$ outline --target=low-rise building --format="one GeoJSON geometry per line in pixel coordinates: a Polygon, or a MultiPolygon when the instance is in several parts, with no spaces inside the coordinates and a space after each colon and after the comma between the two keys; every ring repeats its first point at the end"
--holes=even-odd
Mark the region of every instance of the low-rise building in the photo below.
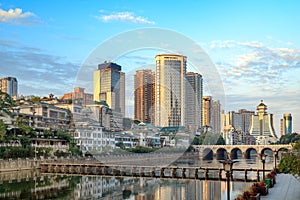
{"type": "Polygon", "coordinates": [[[22,117],[25,119],[24,122],[25,123],[31,127],[41,129],[68,129],[70,126],[71,118],[71,114],[69,110],[70,109],[60,108],[54,105],[45,103],[38,102],[34,103],[27,101],[21,101],[18,106],[12,108],[14,119],[16,121],[18,117],[22,117]]]}
{"type": "Polygon", "coordinates": [[[104,129],[100,124],[100,123],[94,120],[87,118],[85,118],[75,122],[75,127],[74,138],[77,144],[83,153],[89,152],[95,154],[99,153],[112,151],[115,147],[116,142],[115,137],[113,132],[104,131],[104,129]]]}

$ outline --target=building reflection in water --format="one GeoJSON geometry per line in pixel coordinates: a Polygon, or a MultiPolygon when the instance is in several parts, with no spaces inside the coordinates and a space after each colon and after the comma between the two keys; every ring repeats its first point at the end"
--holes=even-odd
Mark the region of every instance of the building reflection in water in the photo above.
{"type": "MultiPolygon", "coordinates": [[[[114,177],[88,176],[69,176],[46,174],[42,174],[35,172],[25,172],[20,171],[13,174],[4,173],[6,174],[0,173],[0,199],[85,199],[114,199],[145,200],[182,199],[197,200],[226,199],[226,182],[212,181],[159,179],[134,178],[114,177]]],[[[236,194],[249,187],[252,183],[236,182],[232,182],[231,185],[232,193],[236,194]]]]}

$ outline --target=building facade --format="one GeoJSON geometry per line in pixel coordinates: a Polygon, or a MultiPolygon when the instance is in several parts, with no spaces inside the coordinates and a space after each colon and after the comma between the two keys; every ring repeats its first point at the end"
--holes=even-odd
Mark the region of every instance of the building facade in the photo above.
{"type": "Polygon", "coordinates": [[[0,91],[4,92],[8,94],[12,97],[16,98],[18,94],[18,82],[16,78],[14,77],[4,77],[0,79],[0,91]]]}
{"type": "Polygon", "coordinates": [[[213,133],[217,134],[221,134],[221,105],[219,100],[213,100],[212,103],[212,122],[211,126],[212,126],[213,133]]]}
{"type": "Polygon", "coordinates": [[[149,70],[138,70],[134,76],[134,118],[146,123],[153,123],[154,121],[154,75],[153,71],[149,70]]]}
{"type": "Polygon", "coordinates": [[[203,96],[202,101],[202,126],[205,127],[211,127],[212,125],[212,97],[210,96],[203,96]]]}
{"type": "Polygon", "coordinates": [[[185,104],[186,71],[186,65],[187,59],[185,56],[173,54],[161,54],[155,56],[155,121],[155,125],[160,127],[169,126],[185,126],[185,110],[186,112],[185,104]]]}
{"type": "Polygon", "coordinates": [[[103,63],[98,65],[98,69],[94,71],[94,100],[97,101],[106,101],[106,102],[110,108],[116,112],[117,112],[121,113],[125,115],[125,75],[121,70],[121,66],[115,63],[109,62],[105,62],[103,63]]]}
{"type": "Polygon", "coordinates": [[[249,111],[245,109],[241,109],[236,112],[237,111],[230,111],[226,114],[223,114],[223,119],[222,128],[223,136],[227,131],[229,126],[230,127],[231,126],[237,131],[241,134],[242,141],[241,142],[242,144],[246,144],[247,143],[246,141],[249,134],[249,130],[251,121],[252,114],[253,115],[256,113],[253,111],[249,111]]]}
{"type": "Polygon", "coordinates": [[[191,72],[187,72],[186,78],[187,82],[186,89],[186,126],[190,129],[196,129],[196,130],[200,128],[202,124],[202,106],[203,86],[203,82],[202,75],[197,73],[191,72]]]}
{"type": "Polygon", "coordinates": [[[80,104],[80,105],[84,106],[92,102],[93,102],[93,94],[85,93],[84,88],[76,87],[75,87],[73,92],[65,94],[61,97],[61,99],[66,101],[68,100],[72,101],[72,103],[80,104]]]}
{"type": "Polygon", "coordinates": [[[289,112],[288,114],[283,114],[283,118],[281,124],[282,128],[281,126],[282,133],[281,135],[291,134],[292,132],[292,116],[289,112]]]}
{"type": "Polygon", "coordinates": [[[250,135],[254,136],[256,140],[256,144],[268,144],[272,142],[276,142],[277,140],[277,136],[274,129],[273,122],[273,114],[268,114],[266,110],[267,110],[267,106],[261,100],[261,102],[257,107],[257,114],[253,115],[252,116],[251,120],[250,131],[249,130],[250,135]]]}

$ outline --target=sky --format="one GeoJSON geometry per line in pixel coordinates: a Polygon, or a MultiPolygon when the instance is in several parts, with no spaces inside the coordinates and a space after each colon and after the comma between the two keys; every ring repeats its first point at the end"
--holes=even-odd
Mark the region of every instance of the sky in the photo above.
{"type": "MultiPolygon", "coordinates": [[[[233,1],[205,1],[189,0],[180,2],[172,1],[156,1],[120,0],[116,1],[98,0],[79,0],[9,1],[0,1],[0,76],[12,76],[17,77],[19,84],[19,94],[28,95],[46,96],[52,92],[56,97],[71,92],[77,85],[78,73],[89,56],[102,44],[109,40],[129,31],[147,28],[159,28],[169,30],[185,36],[196,42],[207,54],[216,67],[223,84],[225,99],[221,103],[225,112],[241,109],[255,110],[262,99],[268,107],[268,112],[274,114],[274,124],[277,135],[279,136],[280,127],[279,123],[284,113],[291,113],[293,118],[293,131],[300,133],[300,80],[299,76],[300,68],[300,15],[299,11],[300,2],[291,0],[287,1],[280,0],[274,1],[269,0],[261,1],[257,0],[233,1]]],[[[154,62],[155,53],[162,51],[144,50],[129,52],[115,60],[124,65],[131,65],[125,69],[132,73],[135,69],[151,66],[154,62]]],[[[127,77],[129,81],[133,78],[127,77]]]]}

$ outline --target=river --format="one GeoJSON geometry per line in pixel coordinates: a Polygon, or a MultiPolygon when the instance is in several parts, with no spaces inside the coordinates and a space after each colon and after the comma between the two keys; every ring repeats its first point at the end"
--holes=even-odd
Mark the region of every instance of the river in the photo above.
{"type": "MultiPolygon", "coordinates": [[[[56,174],[44,174],[39,171],[24,170],[20,171],[0,173],[0,199],[119,199],[142,200],[167,200],[171,199],[206,200],[223,200],[227,199],[227,189],[225,181],[194,180],[178,179],[143,178],[121,177],[87,176],[60,175],[56,174]]],[[[232,200],[239,193],[251,186],[252,182],[230,182],[230,188],[232,200]]],[[[220,166],[220,162],[215,160],[207,161],[197,160],[193,163],[180,160],[172,164],[175,165],[183,165],[220,166]]],[[[239,159],[240,162],[234,164],[234,167],[257,168],[261,168],[261,162],[256,158],[245,160],[239,159]]],[[[274,165],[271,155],[266,162],[266,168],[272,168],[274,165]]]]}

